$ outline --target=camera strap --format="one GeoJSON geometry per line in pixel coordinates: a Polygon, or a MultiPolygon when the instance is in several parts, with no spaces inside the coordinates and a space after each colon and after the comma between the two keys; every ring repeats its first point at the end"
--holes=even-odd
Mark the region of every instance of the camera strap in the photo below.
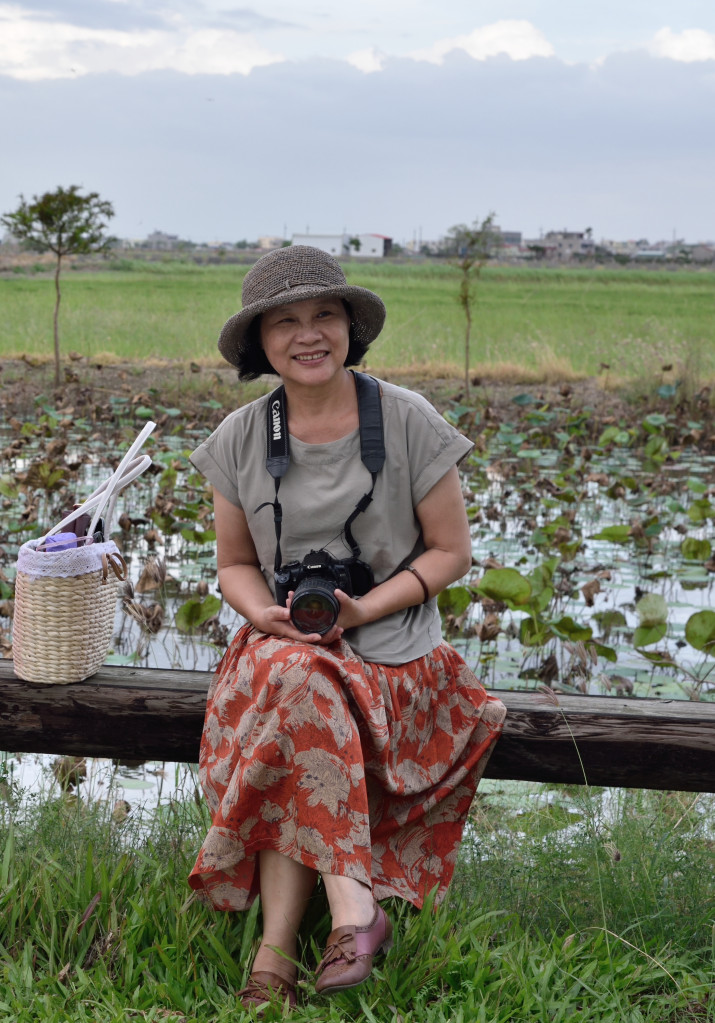
{"type": "MultiPolygon", "coordinates": [[[[371,502],[377,476],[384,464],[385,458],[384,427],[379,386],[378,380],[368,375],[353,370],[358,404],[361,459],[371,476],[372,484],[370,490],[362,496],[343,527],[346,541],[354,557],[359,558],[360,549],[353,536],[351,528],[355,518],[367,508],[371,502]]],[[[290,463],[290,451],[285,394],[285,389],[282,385],[269,395],[266,418],[267,442],[266,469],[275,481],[275,499],[271,502],[265,502],[257,508],[256,512],[269,505],[273,507],[276,538],[275,572],[282,566],[280,543],[283,513],[278,494],[281,480],[287,471],[290,463]]]]}

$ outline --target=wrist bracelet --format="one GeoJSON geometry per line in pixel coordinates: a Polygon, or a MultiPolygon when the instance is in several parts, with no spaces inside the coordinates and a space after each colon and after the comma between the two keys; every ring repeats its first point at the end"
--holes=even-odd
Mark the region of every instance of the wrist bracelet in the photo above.
{"type": "Polygon", "coordinates": [[[424,599],[423,603],[427,603],[429,601],[430,597],[429,591],[426,582],[418,570],[412,565],[408,565],[404,568],[411,572],[417,579],[420,583],[422,587],[424,595],[424,599]]]}

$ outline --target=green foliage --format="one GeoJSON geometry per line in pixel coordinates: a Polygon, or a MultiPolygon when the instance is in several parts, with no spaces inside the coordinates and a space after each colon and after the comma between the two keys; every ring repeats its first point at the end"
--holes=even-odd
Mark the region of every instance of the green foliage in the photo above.
{"type": "Polygon", "coordinates": [[[58,319],[61,296],[60,277],[62,260],[65,256],[107,251],[111,241],[104,233],[108,222],[114,214],[112,204],[100,198],[99,193],[80,194],[78,186],[71,186],[66,189],[60,186],[54,191],[35,196],[30,203],[20,196],[20,203],[17,209],[0,217],[0,221],[12,235],[31,249],[40,252],[50,251],[56,255],[54,328],[55,386],[60,384],[60,357],[58,319]]]}
{"type": "Polygon", "coordinates": [[[509,606],[515,607],[525,605],[531,596],[532,590],[531,583],[514,568],[501,568],[499,569],[488,569],[477,585],[477,589],[480,594],[494,600],[503,601],[509,606]]]}
{"type": "Polygon", "coordinates": [[[221,600],[213,594],[209,594],[202,599],[195,597],[190,598],[179,607],[175,616],[175,622],[178,629],[182,632],[190,633],[194,631],[210,619],[218,614],[222,604],[221,600]]]}
{"type": "MultiPolygon", "coordinates": [[[[487,379],[503,362],[519,368],[521,381],[553,379],[560,371],[598,375],[601,361],[618,368],[618,378],[631,377],[643,391],[655,395],[663,362],[695,366],[704,381],[715,372],[715,346],[707,342],[712,335],[712,282],[708,274],[689,272],[495,266],[490,260],[479,277],[478,331],[471,333],[470,364],[487,379]]],[[[215,337],[220,325],[238,309],[244,267],[182,263],[137,263],[133,271],[75,273],[63,283],[68,300],[63,311],[64,329],[76,350],[89,358],[105,352],[129,361],[153,356],[188,360],[216,356],[215,337]]],[[[390,313],[380,338],[370,347],[368,366],[374,372],[425,367],[461,375],[464,362],[464,313],[455,298],[455,269],[447,264],[362,264],[357,261],[345,267],[349,283],[374,289],[385,301],[390,313]]],[[[0,278],[0,357],[43,354],[46,350],[45,315],[47,281],[23,276],[0,278]]]]}
{"type": "Polygon", "coordinates": [[[707,609],[690,615],[685,628],[685,636],[688,643],[696,649],[711,654],[715,653],[715,612],[707,609]]]}
{"type": "MultiPolygon", "coordinates": [[[[711,930],[715,903],[706,828],[708,797],[652,793],[615,793],[606,820],[599,793],[489,783],[470,824],[448,901],[436,909],[429,897],[421,913],[396,899],[386,907],[395,922],[395,947],[363,986],[322,999],[314,995],[312,970],[331,925],[321,890],[313,897],[301,935],[300,1003],[287,1017],[300,1023],[377,1021],[381,1023],[554,1023],[670,1023],[712,1019],[706,1009],[712,969],[711,930]]],[[[172,1023],[238,1023],[235,992],[245,981],[261,932],[259,902],[247,913],[217,913],[198,903],[185,882],[209,820],[204,806],[188,799],[119,818],[108,805],[46,794],[39,798],[26,795],[14,804],[11,824],[0,803],[0,1022],[12,1023],[124,1023],[128,1020],[172,1023]]]]}
{"type": "Polygon", "coordinates": [[[460,585],[456,585],[447,588],[440,593],[438,597],[438,604],[440,612],[444,615],[449,614],[457,617],[463,614],[469,607],[472,601],[472,593],[468,587],[460,585]]]}
{"type": "Polygon", "coordinates": [[[55,191],[36,196],[29,202],[20,195],[20,203],[17,209],[0,217],[0,221],[14,237],[26,243],[30,249],[40,252],[51,251],[59,258],[67,255],[106,251],[112,239],[105,237],[107,222],[114,214],[112,204],[101,199],[98,193],[81,194],[77,185],[66,189],[60,186],[55,191]]]}
{"type": "Polygon", "coordinates": [[[641,626],[650,627],[667,623],[668,611],[667,604],[662,595],[655,593],[648,593],[641,597],[636,606],[636,612],[641,626]]]}
{"type": "Polygon", "coordinates": [[[712,551],[712,546],[709,540],[692,537],[685,537],[681,544],[681,552],[684,559],[699,562],[706,561],[711,557],[712,551]]]}

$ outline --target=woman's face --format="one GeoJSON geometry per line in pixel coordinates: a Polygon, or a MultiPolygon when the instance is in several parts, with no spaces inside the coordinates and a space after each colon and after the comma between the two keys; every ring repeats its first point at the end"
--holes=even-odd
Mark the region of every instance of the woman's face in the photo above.
{"type": "Polygon", "coordinates": [[[268,361],[285,382],[309,385],[329,383],[342,370],[348,354],[350,321],[340,298],[304,300],[279,306],[263,314],[260,327],[261,343],[268,361]]]}

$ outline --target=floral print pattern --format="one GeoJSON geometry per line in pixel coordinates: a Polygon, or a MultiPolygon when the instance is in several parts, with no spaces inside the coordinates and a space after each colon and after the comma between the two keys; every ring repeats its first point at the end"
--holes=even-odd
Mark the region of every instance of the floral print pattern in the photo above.
{"type": "Polygon", "coordinates": [[[444,896],[453,872],[466,817],[494,741],[502,730],[505,706],[486,692],[453,648],[444,642],[427,656],[394,667],[362,661],[343,639],[327,647],[283,640],[246,625],[239,631],[222,659],[209,691],[200,758],[200,778],[213,820],[188,882],[219,910],[247,909],[259,891],[257,852],[270,848],[320,872],[347,875],[371,886],[376,899],[397,895],[419,906],[436,885],[438,900],[444,896]]]}

